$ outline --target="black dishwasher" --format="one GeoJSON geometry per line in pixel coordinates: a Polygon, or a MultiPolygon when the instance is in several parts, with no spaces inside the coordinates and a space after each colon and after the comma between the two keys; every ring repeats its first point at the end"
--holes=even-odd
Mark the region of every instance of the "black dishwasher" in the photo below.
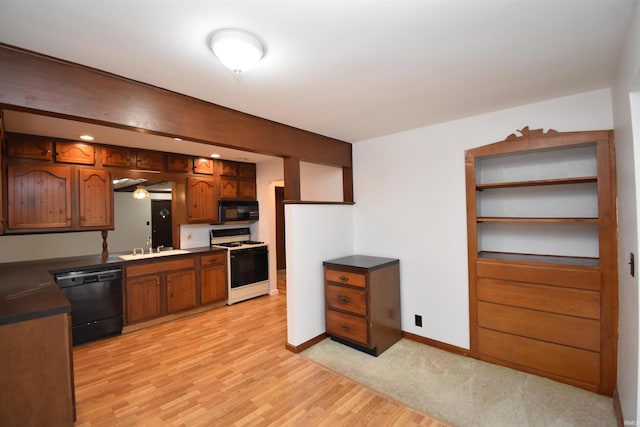
{"type": "Polygon", "coordinates": [[[122,268],[109,268],[77,271],[55,274],[55,280],[62,292],[69,301],[71,306],[72,339],[74,345],[121,333],[123,324],[122,279],[122,268]]]}

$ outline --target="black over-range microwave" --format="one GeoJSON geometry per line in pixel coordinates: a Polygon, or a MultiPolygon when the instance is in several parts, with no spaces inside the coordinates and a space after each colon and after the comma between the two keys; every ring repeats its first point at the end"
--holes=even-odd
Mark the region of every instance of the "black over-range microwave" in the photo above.
{"type": "Polygon", "coordinates": [[[258,205],[258,201],[226,200],[219,200],[219,220],[221,223],[238,222],[249,222],[258,221],[259,217],[258,205]]]}

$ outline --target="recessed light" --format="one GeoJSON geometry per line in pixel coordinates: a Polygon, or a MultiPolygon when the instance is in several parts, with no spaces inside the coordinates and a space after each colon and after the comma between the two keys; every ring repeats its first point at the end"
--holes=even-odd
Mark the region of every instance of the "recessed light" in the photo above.
{"type": "Polygon", "coordinates": [[[80,135],[80,139],[87,141],[93,141],[94,139],[94,137],[90,135],[84,134],[86,135],[80,135]]]}
{"type": "Polygon", "coordinates": [[[176,138],[172,138],[176,141],[182,141],[182,139],[180,138],[174,137],[176,138]]]}
{"type": "Polygon", "coordinates": [[[215,158],[219,158],[220,156],[220,154],[214,153],[210,155],[210,157],[215,158]]]}

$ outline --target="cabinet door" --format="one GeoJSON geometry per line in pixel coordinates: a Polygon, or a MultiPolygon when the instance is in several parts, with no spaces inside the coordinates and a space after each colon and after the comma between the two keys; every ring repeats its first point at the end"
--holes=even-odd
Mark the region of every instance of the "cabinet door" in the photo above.
{"type": "Polygon", "coordinates": [[[136,153],[136,168],[139,169],[144,170],[161,171],[163,162],[162,161],[162,153],[153,151],[137,150],[136,153]]]}
{"type": "Polygon", "coordinates": [[[8,197],[8,229],[31,229],[64,228],[71,227],[72,217],[71,190],[71,171],[70,167],[56,166],[15,165],[11,164],[8,167],[7,187],[8,197]]]}
{"type": "Polygon", "coordinates": [[[112,183],[109,171],[89,169],[79,169],[80,216],[79,223],[80,227],[100,227],[107,228],[113,226],[113,198],[112,183]]]}
{"type": "Polygon", "coordinates": [[[170,313],[194,307],[196,306],[196,278],[194,269],[188,271],[184,271],[168,273],[166,278],[167,294],[167,311],[170,313]]]}
{"type": "Polygon", "coordinates": [[[41,160],[52,160],[52,143],[51,139],[43,137],[23,134],[6,134],[7,156],[11,157],[41,160]]]}
{"type": "Polygon", "coordinates": [[[212,159],[204,158],[193,158],[193,169],[194,173],[202,174],[213,175],[214,171],[214,165],[212,159]]]}
{"type": "Polygon", "coordinates": [[[81,164],[91,165],[95,164],[95,149],[93,145],[89,144],[74,142],[61,142],[59,140],[56,144],[56,150],[55,159],[57,162],[81,164]]]}
{"type": "Polygon", "coordinates": [[[222,161],[221,162],[221,168],[220,175],[225,176],[231,176],[235,177],[238,176],[238,163],[232,161],[228,161],[224,160],[222,161]]]}
{"type": "Polygon", "coordinates": [[[187,177],[187,184],[186,194],[187,204],[187,218],[189,223],[208,222],[218,222],[218,200],[217,183],[215,179],[207,178],[187,177]]]}
{"type": "Polygon", "coordinates": [[[238,189],[237,182],[236,178],[220,177],[220,197],[223,199],[236,199],[238,196],[238,189]]]}
{"type": "Polygon", "coordinates": [[[167,170],[174,172],[180,172],[187,173],[189,170],[189,163],[190,159],[189,156],[179,154],[169,153],[167,155],[167,170]]]}
{"type": "Polygon", "coordinates": [[[161,295],[161,282],[159,274],[126,280],[126,287],[127,309],[126,318],[128,323],[154,318],[162,314],[161,295]]]}
{"type": "Polygon", "coordinates": [[[214,265],[201,268],[201,293],[200,304],[207,304],[215,302],[224,301],[227,299],[227,272],[225,264],[221,265],[214,265]]]}
{"type": "Polygon", "coordinates": [[[105,166],[130,167],[132,166],[132,153],[130,149],[121,147],[116,147],[102,146],[102,164],[105,166]]]}
{"type": "Polygon", "coordinates": [[[239,177],[244,178],[251,178],[255,179],[256,177],[256,164],[252,163],[239,163],[238,168],[238,173],[239,177]]]}
{"type": "Polygon", "coordinates": [[[256,188],[256,184],[255,179],[240,179],[238,182],[238,198],[242,199],[246,199],[255,200],[257,197],[256,188]]]}

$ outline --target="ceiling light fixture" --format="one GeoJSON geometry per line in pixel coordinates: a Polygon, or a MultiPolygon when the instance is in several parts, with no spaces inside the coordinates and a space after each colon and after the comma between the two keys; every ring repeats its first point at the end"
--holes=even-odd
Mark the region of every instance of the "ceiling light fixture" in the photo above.
{"type": "Polygon", "coordinates": [[[135,199],[139,200],[148,199],[150,198],[150,194],[148,190],[142,185],[137,185],[136,189],[133,191],[132,196],[135,199]]]}
{"type": "Polygon", "coordinates": [[[263,45],[256,37],[249,33],[241,30],[233,29],[221,29],[212,33],[209,38],[209,45],[212,51],[221,62],[224,65],[236,73],[247,71],[255,66],[261,59],[264,55],[265,49],[263,45]]]}
{"type": "Polygon", "coordinates": [[[79,138],[86,141],[93,141],[94,139],[94,137],[90,135],[86,134],[84,135],[80,135],[80,137],[79,138]]]}
{"type": "Polygon", "coordinates": [[[216,153],[212,153],[210,156],[210,157],[215,158],[220,158],[220,154],[216,153]]]}

